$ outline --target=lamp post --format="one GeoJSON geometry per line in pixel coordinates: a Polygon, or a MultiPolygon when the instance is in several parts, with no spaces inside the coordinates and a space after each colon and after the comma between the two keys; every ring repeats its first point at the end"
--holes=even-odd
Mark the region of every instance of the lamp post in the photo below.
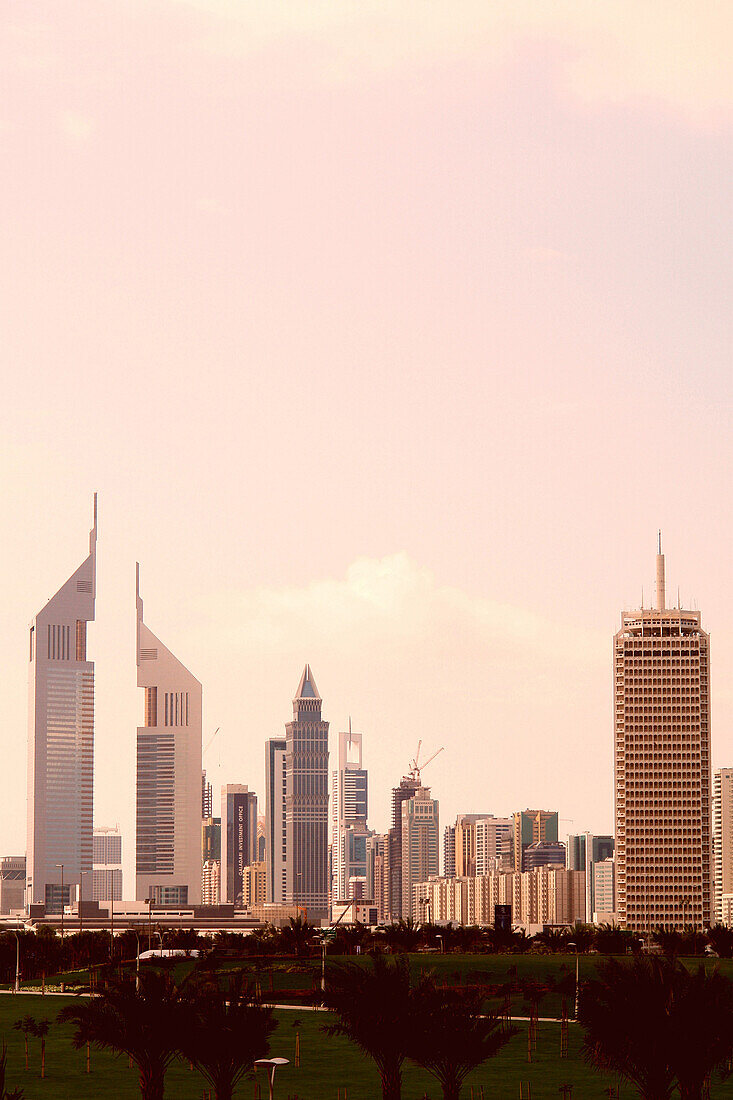
{"type": "Polygon", "coordinates": [[[139,992],[140,984],[140,940],[138,931],[135,931],[137,945],[136,968],[136,992],[139,992]]]}
{"type": "Polygon", "coordinates": [[[444,953],[444,940],[442,935],[437,933],[436,937],[440,942],[440,954],[444,953]]]}
{"type": "Polygon", "coordinates": [[[16,940],[16,967],[14,991],[17,994],[20,990],[20,942],[18,932],[13,930],[16,940]]]}
{"type": "Polygon", "coordinates": [[[289,1064],[289,1059],[281,1058],[258,1059],[254,1062],[256,1067],[262,1066],[269,1071],[268,1077],[269,1085],[269,1100],[273,1100],[274,1094],[274,1080],[276,1068],[281,1065],[289,1064]]]}
{"type": "Polygon", "coordinates": [[[579,956],[577,943],[569,942],[567,946],[575,949],[576,957],[576,968],[575,991],[575,1003],[574,1016],[577,1021],[578,1016],[579,1000],[579,956]]]}
{"type": "Polygon", "coordinates": [[[64,909],[65,905],[64,898],[64,864],[57,864],[56,867],[61,869],[61,938],[64,939],[64,909]]]}
{"type": "Polygon", "coordinates": [[[153,900],[151,895],[146,900],[147,905],[149,910],[148,921],[148,951],[152,950],[151,949],[152,933],[152,904],[153,900]]]}

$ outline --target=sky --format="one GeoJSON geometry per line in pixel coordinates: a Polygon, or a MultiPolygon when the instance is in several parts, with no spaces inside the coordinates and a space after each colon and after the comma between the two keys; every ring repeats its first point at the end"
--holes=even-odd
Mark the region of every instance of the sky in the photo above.
{"type": "Polygon", "coordinates": [[[700,610],[711,638],[713,765],[733,763],[733,586],[731,582],[731,170],[733,98],[731,6],[717,2],[564,2],[195,0],[29,0],[0,9],[2,209],[0,260],[2,543],[6,582],[0,630],[4,765],[0,804],[0,852],[24,851],[28,622],[86,555],[93,491],[99,491],[98,618],[89,635],[97,675],[95,821],[124,828],[128,873],[133,861],[135,729],[142,713],[134,666],[134,565],[139,560],[147,624],[204,684],[204,763],[214,784],[243,782],[263,794],[265,738],[282,735],[303,665],[310,661],[333,733],[348,723],[363,733],[373,826],[387,827],[390,793],[417,751],[444,750],[425,772],[446,824],[459,812],[507,813],[530,806],[559,810],[562,831],[612,831],[611,641],[621,609],[652,600],[657,529],[662,528],[670,593],[700,610]]]}

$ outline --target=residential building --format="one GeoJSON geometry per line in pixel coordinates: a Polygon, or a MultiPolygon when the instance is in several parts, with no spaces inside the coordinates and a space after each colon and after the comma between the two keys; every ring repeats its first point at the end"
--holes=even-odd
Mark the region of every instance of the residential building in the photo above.
{"type": "Polygon", "coordinates": [[[455,825],[445,825],[443,833],[443,876],[448,879],[455,877],[456,873],[455,825]]]}
{"type": "Polygon", "coordinates": [[[136,896],[139,900],[151,899],[157,905],[183,906],[200,904],[202,885],[201,849],[202,771],[202,685],[150,630],[144,621],[138,567],[136,591],[137,628],[137,685],[144,691],[144,721],[137,731],[137,793],[136,896]]]}
{"type": "Polygon", "coordinates": [[[435,876],[412,886],[413,910],[423,919],[467,925],[494,925],[496,905],[506,905],[511,908],[513,924],[534,930],[546,925],[563,926],[586,920],[584,872],[546,866],[523,872],[492,871],[485,875],[449,878],[435,876]]]}
{"type": "Polygon", "coordinates": [[[93,841],[92,901],[118,901],[123,899],[122,837],[118,825],[113,828],[99,826],[94,828],[93,841]]]}
{"type": "Polygon", "coordinates": [[[94,663],[87,659],[87,624],[95,620],[97,517],[97,498],[95,493],[93,522],[86,559],[36,616],[29,630],[29,717],[27,791],[27,903],[44,904],[48,913],[58,913],[70,899],[72,885],[81,883],[81,873],[92,871],[94,736],[94,663]]]}
{"type": "Polygon", "coordinates": [[[387,864],[388,834],[375,834],[366,837],[366,849],[367,865],[366,884],[365,888],[367,897],[373,901],[377,911],[377,923],[388,921],[389,907],[389,884],[387,870],[387,864]]]}
{"type": "Polygon", "coordinates": [[[322,702],[309,666],[306,664],[293,703],[293,720],[286,725],[286,899],[288,903],[303,906],[313,919],[327,919],[330,911],[328,840],[328,724],[321,717],[322,702]]]}
{"type": "Polygon", "coordinates": [[[643,934],[660,925],[678,929],[690,924],[702,930],[713,918],[713,866],[712,862],[709,674],[709,635],[702,629],[700,612],[666,607],[665,561],[659,542],[657,558],[656,607],[622,612],[621,626],[614,638],[614,735],[616,811],[616,903],[620,925],[643,934]]]}
{"type": "Polygon", "coordinates": [[[594,879],[593,899],[595,907],[592,912],[592,923],[614,923],[616,919],[615,866],[615,861],[613,857],[609,857],[591,864],[591,868],[594,879]]]}
{"type": "Polygon", "coordinates": [[[715,923],[723,923],[723,895],[733,893],[733,767],[715,770],[713,778],[713,842],[715,893],[715,923]]]}
{"type": "MultiPolygon", "coordinates": [[[[402,804],[412,798],[421,787],[419,775],[412,773],[403,777],[398,787],[392,789],[391,819],[392,824],[388,834],[388,840],[386,850],[386,869],[388,888],[388,920],[399,920],[403,915],[402,872],[402,804]]],[[[404,900],[409,911],[410,896],[408,893],[404,900]]]]}
{"type": "MultiPolygon", "coordinates": [[[[337,768],[332,775],[331,820],[331,867],[332,903],[349,897],[349,875],[363,875],[365,870],[347,866],[349,858],[347,836],[350,830],[352,836],[351,847],[353,852],[353,837],[365,835],[367,828],[368,798],[368,776],[362,762],[362,734],[352,732],[349,721],[349,731],[337,734],[337,768]]],[[[356,862],[363,863],[363,858],[356,862]]]]}
{"type": "Polygon", "coordinates": [[[285,905],[287,889],[286,807],[286,743],[285,739],[270,739],[265,744],[265,858],[267,869],[267,904],[285,905]]]}
{"type": "Polygon", "coordinates": [[[242,881],[242,903],[245,908],[251,908],[255,906],[264,906],[266,902],[266,867],[264,862],[253,862],[243,868],[242,881]]]}
{"type": "Polygon", "coordinates": [[[413,893],[413,883],[426,881],[433,875],[437,876],[439,869],[439,802],[430,797],[430,789],[421,786],[411,798],[401,803],[402,824],[401,835],[402,869],[401,879],[402,893],[402,918],[424,919],[424,914],[416,903],[413,893]]]}
{"type": "Polygon", "coordinates": [[[526,872],[542,867],[550,866],[564,868],[566,864],[566,852],[565,845],[560,842],[536,842],[527,846],[524,851],[523,858],[523,867],[526,872]]]}
{"type": "Polygon", "coordinates": [[[7,915],[14,911],[19,911],[25,909],[26,871],[26,856],[7,856],[0,859],[0,914],[7,915]]]}
{"type": "Polygon", "coordinates": [[[212,784],[207,781],[207,775],[206,770],[202,770],[202,808],[201,812],[202,820],[213,817],[213,791],[212,784]]]}
{"type": "Polygon", "coordinates": [[[558,815],[557,811],[535,810],[528,810],[514,813],[512,817],[513,825],[514,868],[518,873],[524,869],[524,852],[530,844],[547,841],[558,842],[558,815]]]}
{"type": "Polygon", "coordinates": [[[222,902],[239,904],[242,892],[242,877],[245,866],[255,862],[257,855],[257,798],[255,792],[249,790],[246,784],[229,784],[221,788],[221,884],[222,902]]]}
{"type": "Polygon", "coordinates": [[[221,863],[220,859],[208,859],[204,861],[202,869],[202,904],[206,906],[214,905],[218,907],[221,903],[221,863]]]}
{"type": "Polygon", "coordinates": [[[477,876],[485,874],[492,870],[499,869],[509,870],[513,864],[510,859],[510,850],[512,843],[514,825],[512,819],[495,817],[491,815],[485,815],[477,820],[475,825],[476,841],[476,863],[475,872],[477,876]]]}

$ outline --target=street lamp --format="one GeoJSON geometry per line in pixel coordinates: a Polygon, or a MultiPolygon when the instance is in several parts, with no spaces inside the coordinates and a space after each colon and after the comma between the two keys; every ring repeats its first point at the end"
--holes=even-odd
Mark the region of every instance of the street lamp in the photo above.
{"type": "Polygon", "coordinates": [[[152,931],[152,907],[153,899],[151,895],[146,899],[145,899],[149,909],[148,922],[148,951],[152,950],[151,949],[152,931]]]}
{"type": "Polygon", "coordinates": [[[440,934],[436,934],[436,938],[440,941],[440,953],[444,953],[444,943],[443,936],[440,934]]]}
{"type": "Polygon", "coordinates": [[[289,1060],[284,1058],[275,1058],[255,1060],[255,1067],[261,1066],[269,1071],[269,1100],[273,1100],[274,1094],[274,1083],[275,1071],[278,1066],[289,1064],[289,1060]]]}
{"type": "Polygon", "coordinates": [[[57,864],[56,867],[61,869],[61,937],[63,941],[64,935],[64,868],[64,864],[57,864]]]}
{"type": "Polygon", "coordinates": [[[14,992],[17,994],[20,990],[20,942],[18,933],[16,930],[12,930],[16,940],[16,968],[14,992]]]}
{"type": "Polygon", "coordinates": [[[575,1005],[574,1016],[577,1021],[578,1016],[579,1000],[579,956],[577,943],[570,942],[566,945],[575,949],[576,957],[576,968],[575,991],[575,1005]]]}

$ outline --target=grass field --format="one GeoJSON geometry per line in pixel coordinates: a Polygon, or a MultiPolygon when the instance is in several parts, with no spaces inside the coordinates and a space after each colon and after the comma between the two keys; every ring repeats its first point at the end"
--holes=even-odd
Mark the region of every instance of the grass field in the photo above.
{"type": "MultiPolygon", "coordinates": [[[[43,1097],[76,1100],[80,1097],[131,1100],[139,1095],[135,1070],[111,1054],[92,1051],[91,1074],[85,1074],[86,1052],[72,1049],[70,1027],[53,1025],[47,1043],[47,1077],[39,1077],[39,1040],[31,1039],[30,1070],[24,1071],[23,1035],[13,1029],[13,1022],[24,1015],[54,1019],[61,1006],[72,998],[0,995],[0,1035],[8,1045],[10,1086],[22,1085],[27,1100],[39,1100],[43,1097]]],[[[272,1054],[289,1058],[292,1064],[278,1071],[275,1096],[281,1100],[379,1100],[379,1082],[371,1063],[346,1041],[327,1036],[321,1031],[327,1015],[295,1010],[277,1011],[278,1028],[272,1039],[272,1054]],[[296,1031],[300,1039],[300,1068],[294,1066],[296,1031]]],[[[558,1100],[560,1084],[573,1084],[573,1100],[606,1100],[611,1082],[593,1072],[579,1057],[580,1031],[574,1023],[569,1026],[569,1058],[560,1059],[560,1026],[555,1023],[540,1024],[531,1064],[527,1059],[527,1023],[518,1023],[519,1032],[498,1057],[474,1074],[463,1091],[464,1100],[480,1100],[518,1100],[520,1082],[530,1083],[532,1100],[558,1100]]],[[[500,982],[507,978],[507,968],[516,967],[517,977],[546,983],[574,971],[574,956],[432,956],[410,956],[414,969],[428,968],[452,983],[481,971],[487,981],[500,982]]],[[[201,1100],[206,1086],[200,1075],[177,1063],[167,1076],[166,1095],[173,1100],[201,1100]]],[[[403,1100],[439,1100],[440,1090],[432,1079],[417,1068],[407,1066],[404,1077],[403,1100]]],[[[711,1100],[733,1100],[733,1082],[713,1082],[711,1100]]],[[[243,1100],[253,1100],[256,1094],[253,1080],[244,1082],[237,1095],[243,1100]]],[[[581,974],[590,977],[598,959],[592,956],[580,959],[581,974]]],[[[512,1001],[512,1014],[523,1015],[527,1008],[520,997],[512,1001]]],[[[303,972],[284,969],[282,979],[303,981],[303,972]]],[[[552,995],[540,1004],[540,1014],[552,1015],[552,995]]],[[[630,1087],[621,1085],[620,1097],[630,1100],[635,1094],[630,1087]]],[[[721,969],[731,973],[733,964],[723,959],[721,969]]],[[[261,1077],[263,1097],[268,1094],[261,1077]]]]}

